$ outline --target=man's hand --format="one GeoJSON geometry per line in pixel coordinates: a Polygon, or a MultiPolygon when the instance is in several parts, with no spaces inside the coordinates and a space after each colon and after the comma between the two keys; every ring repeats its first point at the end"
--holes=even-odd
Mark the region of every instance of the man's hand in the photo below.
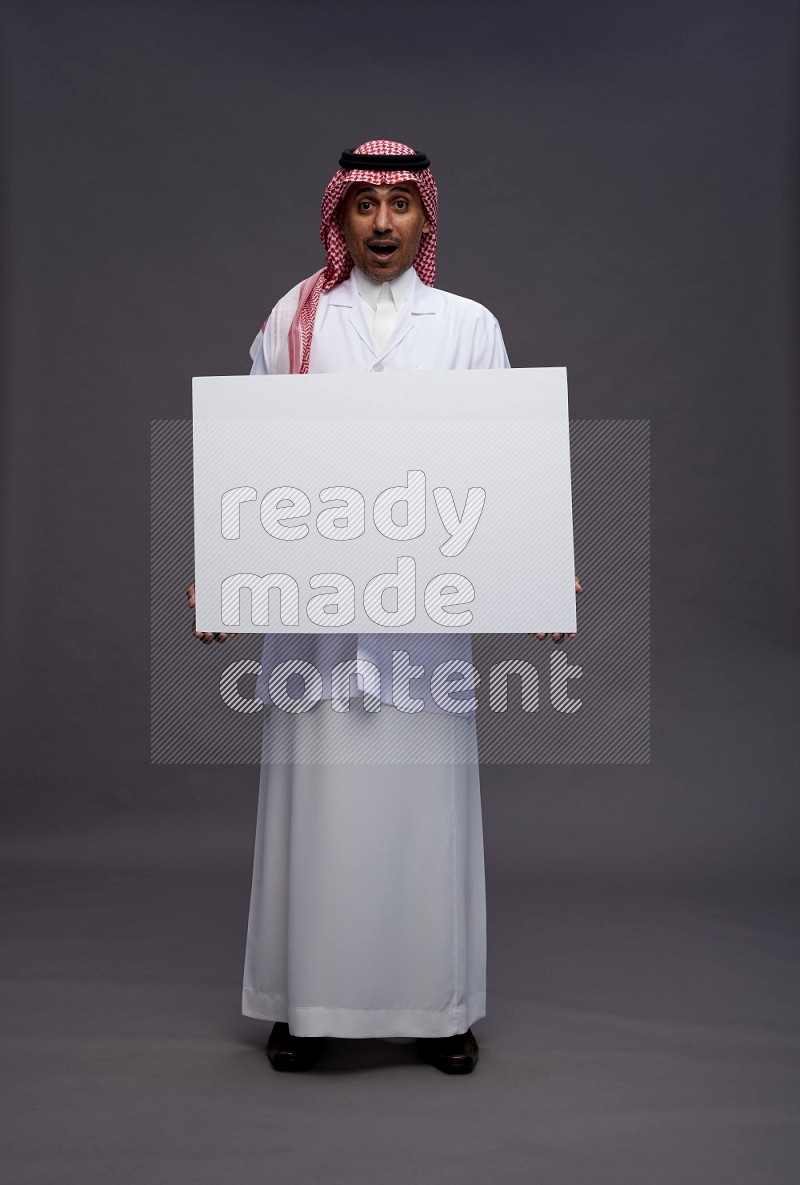
{"type": "MultiPolygon", "coordinates": [[[[222,633],[198,632],[196,628],[196,619],[193,615],[192,629],[193,635],[201,640],[205,645],[215,641],[224,643],[227,639],[237,636],[233,633],[222,633]]],[[[187,587],[186,592],[188,603],[190,608],[194,609],[196,604],[195,591],[195,586],[193,582],[187,587]]]]}
{"type": "MultiPolygon", "coordinates": [[[[574,638],[578,635],[574,632],[567,635],[561,633],[552,633],[552,639],[554,643],[559,644],[563,641],[565,637],[574,638]]],[[[576,576],[575,581],[575,589],[576,595],[582,594],[583,590],[580,580],[576,576]]],[[[537,632],[528,634],[536,638],[542,640],[549,636],[544,632],[537,632]]]]}

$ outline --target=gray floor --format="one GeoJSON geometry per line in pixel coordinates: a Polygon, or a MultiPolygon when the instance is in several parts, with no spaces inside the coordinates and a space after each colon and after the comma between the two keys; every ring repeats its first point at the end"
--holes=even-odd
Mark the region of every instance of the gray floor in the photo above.
{"type": "Polygon", "coordinates": [[[5,1116],[3,1180],[18,1183],[130,1183],[348,1182],[503,1182],[770,1185],[798,1180],[798,895],[775,885],[561,882],[554,875],[535,883],[498,867],[490,871],[490,1011],[477,1027],[482,1060],[472,1077],[449,1078],[418,1062],[413,1043],[331,1042],[316,1070],[304,1076],[275,1075],[264,1054],[266,1027],[237,1014],[255,799],[241,796],[217,812],[207,807],[189,817],[134,818],[123,828],[16,840],[9,860],[3,925],[7,956],[2,992],[5,1116]]]}

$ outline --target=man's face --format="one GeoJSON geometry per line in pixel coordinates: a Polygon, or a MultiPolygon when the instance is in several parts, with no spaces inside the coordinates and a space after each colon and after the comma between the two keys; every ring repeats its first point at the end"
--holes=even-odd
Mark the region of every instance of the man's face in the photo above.
{"type": "Polygon", "coordinates": [[[355,182],[347,191],[338,211],[339,224],[354,264],[371,278],[380,282],[393,280],[411,267],[418,251],[422,235],[430,230],[430,226],[416,185],[410,182],[376,186],[355,182]]]}

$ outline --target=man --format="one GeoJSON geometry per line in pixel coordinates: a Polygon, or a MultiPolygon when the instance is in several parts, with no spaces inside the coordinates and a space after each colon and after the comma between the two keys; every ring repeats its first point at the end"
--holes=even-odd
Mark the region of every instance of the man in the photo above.
{"type": "MultiPolygon", "coordinates": [[[[478,1047],[470,1025],[485,1013],[485,897],[479,785],[474,715],[444,715],[423,691],[413,710],[399,711],[391,702],[393,650],[408,651],[412,665],[430,669],[446,659],[471,659],[470,639],[460,635],[358,635],[266,636],[258,694],[269,702],[268,675],[278,664],[303,658],[324,673],[348,659],[380,673],[381,712],[333,713],[326,702],[303,714],[269,709],[265,733],[243,995],[243,1013],[275,1022],[267,1049],[274,1069],[305,1069],[318,1058],[322,1037],[418,1037],[422,1056],[445,1073],[470,1073],[478,1059],[478,1047]],[[394,759],[383,764],[347,763],[366,738],[394,759]],[[441,760],[413,765],[423,734],[441,760]],[[271,761],[268,752],[306,753],[313,746],[315,761],[271,761]]],[[[438,194],[427,157],[392,141],[370,141],[343,155],[323,198],[321,232],[327,266],[291,290],[274,308],[251,348],[252,374],[504,368],[509,365],[497,319],[477,303],[434,289],[438,194]]],[[[323,695],[332,696],[329,677],[323,695]]]]}

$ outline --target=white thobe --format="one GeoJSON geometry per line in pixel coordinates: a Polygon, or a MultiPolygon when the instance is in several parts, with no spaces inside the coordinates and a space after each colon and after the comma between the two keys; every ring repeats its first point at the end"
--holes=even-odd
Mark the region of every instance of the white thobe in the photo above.
{"type": "MultiPolygon", "coordinates": [[[[475,718],[442,713],[422,687],[426,734],[438,756],[434,764],[412,764],[418,747],[420,719],[391,707],[391,651],[401,646],[428,672],[442,660],[471,657],[470,639],[462,635],[351,635],[332,637],[320,635],[266,637],[258,692],[267,700],[266,676],[277,663],[293,657],[312,662],[324,676],[338,662],[356,657],[369,659],[381,670],[381,711],[367,714],[356,699],[350,713],[334,713],[324,700],[305,714],[287,714],[271,706],[265,726],[264,751],[294,752],[312,734],[320,763],[262,761],[242,1012],[259,1019],[287,1021],[294,1035],[355,1037],[444,1036],[463,1031],[485,1013],[485,892],[475,718]],[[395,759],[381,764],[347,764],[365,740],[395,759]]],[[[354,274],[319,300],[309,365],[310,373],[398,370],[490,369],[509,366],[496,318],[477,303],[428,287],[411,271],[392,284],[393,326],[377,307],[382,293],[354,274]]],[[[253,348],[253,374],[288,373],[287,331],[297,307],[299,285],[278,303],[253,348]]]]}

